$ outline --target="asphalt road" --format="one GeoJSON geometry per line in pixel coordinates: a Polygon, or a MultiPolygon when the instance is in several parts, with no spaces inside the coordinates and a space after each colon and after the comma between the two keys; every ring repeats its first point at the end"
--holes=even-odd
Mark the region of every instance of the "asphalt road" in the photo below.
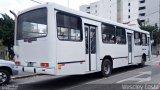
{"type": "Polygon", "coordinates": [[[11,82],[8,86],[2,86],[2,90],[6,90],[6,88],[17,90],[53,90],[57,89],[76,90],[132,90],[159,90],[160,85],[159,86],[156,84],[160,84],[160,61],[160,57],[157,58],[153,58],[153,60],[149,62],[146,63],[146,66],[141,68],[135,65],[134,66],[130,66],[114,69],[112,74],[110,77],[106,78],[99,77],[98,73],[88,74],[84,75],[66,76],[53,76],[45,75],[32,77],[19,79],[13,80],[11,82]]]}

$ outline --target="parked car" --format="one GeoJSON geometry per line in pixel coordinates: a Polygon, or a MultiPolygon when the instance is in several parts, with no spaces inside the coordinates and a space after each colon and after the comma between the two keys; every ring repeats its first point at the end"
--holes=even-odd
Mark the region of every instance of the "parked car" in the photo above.
{"type": "Polygon", "coordinates": [[[18,71],[14,69],[15,65],[16,64],[12,61],[9,61],[0,59],[0,85],[4,84],[8,84],[10,82],[11,76],[12,75],[17,75],[18,73],[18,71]]]}

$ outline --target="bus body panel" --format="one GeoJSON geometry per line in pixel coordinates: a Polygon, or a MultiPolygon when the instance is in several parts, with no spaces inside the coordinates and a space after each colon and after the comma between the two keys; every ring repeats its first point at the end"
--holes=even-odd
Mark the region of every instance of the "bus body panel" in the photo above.
{"type": "Polygon", "coordinates": [[[17,55],[16,59],[20,61],[21,66],[18,66],[17,69],[21,69],[23,71],[33,72],[40,73],[52,74],[55,75],[56,73],[57,66],[56,55],[56,41],[55,26],[57,26],[53,23],[55,23],[55,18],[49,12],[55,11],[51,8],[49,8],[47,7],[48,14],[47,15],[47,21],[48,25],[47,29],[47,35],[46,37],[36,38],[36,40],[34,41],[29,42],[22,40],[17,40],[17,49],[16,51],[18,55],[17,55]],[[43,68],[41,65],[41,63],[47,63],[50,65],[46,68],[43,68]],[[33,63],[33,65],[32,66],[28,66],[28,63],[33,63]]]}
{"type": "Polygon", "coordinates": [[[113,59],[113,68],[121,67],[124,66],[128,65],[128,51],[127,44],[125,45],[117,45],[119,46],[112,44],[103,44],[105,43],[101,44],[100,48],[101,46],[100,51],[100,55],[101,59],[105,58],[103,57],[108,55],[111,56],[113,59]]]}
{"type": "MultiPolygon", "coordinates": [[[[21,66],[17,66],[17,69],[24,71],[48,74],[57,75],[66,75],[83,74],[96,72],[101,70],[102,61],[105,56],[109,56],[112,58],[113,62],[113,68],[116,68],[141,63],[142,55],[144,54],[148,57],[149,54],[151,57],[150,47],[150,43],[149,46],[144,46],[140,45],[140,46],[135,45],[134,40],[134,31],[144,33],[149,37],[149,32],[141,30],[137,28],[130,27],[125,25],[114,22],[98,17],[84,13],[75,11],[71,9],[68,9],[64,7],[54,4],[47,3],[47,4],[34,7],[20,13],[18,14],[20,15],[26,12],[31,11],[38,8],[47,7],[48,14],[47,17],[47,23],[48,27],[47,28],[48,32],[46,37],[39,38],[38,37],[36,41],[28,42],[24,42],[24,40],[17,40],[17,42],[16,59],[17,60],[21,62],[21,66]],[[69,41],[61,40],[58,38],[57,31],[57,12],[64,12],[72,15],[72,14],[81,18],[82,22],[82,34],[83,36],[82,41],[69,41]],[[102,23],[110,24],[115,26],[116,27],[120,27],[125,28],[126,32],[126,44],[116,44],[118,43],[112,44],[104,43],[102,40],[102,23]],[[91,56],[87,55],[86,52],[85,29],[85,25],[96,28],[96,54],[91,54],[91,56]],[[132,51],[131,58],[128,56],[130,56],[128,51],[129,51],[128,47],[127,36],[128,33],[132,34],[132,51]],[[49,63],[49,67],[43,67],[42,68],[41,63],[49,63]],[[33,66],[29,68],[28,63],[33,62],[33,66]],[[129,59],[131,59],[131,63],[129,63],[129,59]]],[[[148,62],[149,58],[147,58],[148,62]]]]}

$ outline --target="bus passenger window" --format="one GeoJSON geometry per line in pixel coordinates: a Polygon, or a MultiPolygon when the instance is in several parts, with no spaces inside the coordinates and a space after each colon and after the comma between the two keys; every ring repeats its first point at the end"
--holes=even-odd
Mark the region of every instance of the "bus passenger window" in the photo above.
{"type": "Polygon", "coordinates": [[[147,35],[146,34],[142,34],[142,44],[143,46],[147,46],[147,35]]]}
{"type": "Polygon", "coordinates": [[[57,31],[58,39],[62,40],[73,41],[81,41],[82,39],[82,22],[80,17],[71,15],[69,14],[64,13],[60,12],[58,12],[57,15],[57,31]]]}
{"type": "Polygon", "coordinates": [[[107,43],[114,44],[116,43],[115,31],[115,27],[111,25],[106,24],[102,24],[102,39],[103,43],[107,43]]]}
{"type": "Polygon", "coordinates": [[[58,27],[58,38],[61,39],[67,40],[69,35],[68,34],[68,28],[58,27]]]}
{"type": "Polygon", "coordinates": [[[134,32],[134,39],[135,45],[141,45],[141,34],[138,32],[134,32]]]}
{"type": "Polygon", "coordinates": [[[126,44],[126,34],[125,29],[120,27],[116,27],[116,38],[117,44],[126,44]]]}
{"type": "Polygon", "coordinates": [[[80,30],[71,29],[70,36],[71,40],[80,40],[80,30]]]}

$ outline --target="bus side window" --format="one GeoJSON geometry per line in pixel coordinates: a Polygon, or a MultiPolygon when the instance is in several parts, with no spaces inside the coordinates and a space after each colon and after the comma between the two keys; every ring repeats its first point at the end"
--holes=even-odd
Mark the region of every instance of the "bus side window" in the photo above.
{"type": "Polygon", "coordinates": [[[117,44],[126,44],[126,33],[125,29],[120,27],[116,27],[116,38],[117,44]]]}
{"type": "Polygon", "coordinates": [[[58,27],[58,38],[60,39],[67,40],[69,36],[68,33],[68,28],[58,27]]]}
{"type": "Polygon", "coordinates": [[[141,34],[138,32],[134,32],[134,39],[135,45],[141,45],[141,34]]]}
{"type": "Polygon", "coordinates": [[[58,39],[62,40],[71,41],[82,41],[83,37],[82,39],[82,22],[80,17],[71,15],[69,14],[64,13],[60,12],[58,12],[57,15],[57,31],[58,39]]]}
{"type": "Polygon", "coordinates": [[[115,31],[115,27],[113,25],[103,24],[102,25],[102,42],[105,43],[115,44],[116,42],[115,31]]]}
{"type": "Polygon", "coordinates": [[[147,35],[146,34],[142,34],[142,44],[143,46],[147,46],[147,35]]]}

